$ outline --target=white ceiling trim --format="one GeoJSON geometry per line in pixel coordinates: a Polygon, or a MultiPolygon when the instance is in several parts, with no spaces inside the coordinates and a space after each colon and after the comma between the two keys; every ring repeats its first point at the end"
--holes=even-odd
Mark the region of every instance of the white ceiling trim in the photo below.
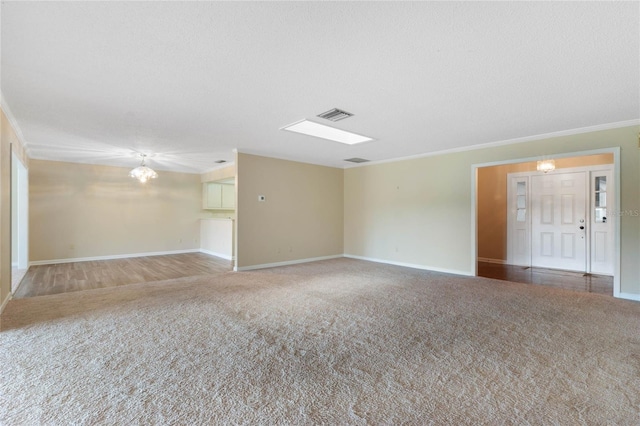
{"type": "Polygon", "coordinates": [[[522,143],[534,141],[581,134],[613,129],[633,126],[637,125],[640,126],[640,119],[636,119],[623,121],[560,131],[499,141],[470,146],[425,153],[411,156],[401,157],[390,159],[345,165],[344,169],[349,168],[361,167],[414,159],[471,151],[489,148],[522,143]]]}

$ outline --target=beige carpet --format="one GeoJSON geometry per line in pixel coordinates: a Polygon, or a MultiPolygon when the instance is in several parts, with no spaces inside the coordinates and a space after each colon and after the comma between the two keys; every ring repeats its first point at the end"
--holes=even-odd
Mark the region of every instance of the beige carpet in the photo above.
{"type": "Polygon", "coordinates": [[[10,301],[3,317],[0,338],[0,423],[4,425],[243,424],[532,424],[636,425],[640,423],[640,304],[608,297],[477,278],[467,278],[345,259],[340,259],[261,271],[206,276],[10,301]]]}

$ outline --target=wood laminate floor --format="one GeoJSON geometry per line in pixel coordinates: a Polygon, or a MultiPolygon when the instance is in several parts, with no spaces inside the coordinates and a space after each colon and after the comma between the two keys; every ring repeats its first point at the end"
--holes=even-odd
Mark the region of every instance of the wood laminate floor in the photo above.
{"type": "Polygon", "coordinates": [[[227,272],[232,269],[232,262],[227,260],[201,253],[188,253],[182,254],[80,262],[46,265],[31,266],[27,272],[13,297],[20,298],[46,295],[139,283],[227,272]]]}
{"type": "Polygon", "coordinates": [[[537,268],[481,262],[478,262],[478,276],[497,279],[530,284],[542,285],[576,291],[585,292],[589,292],[613,296],[613,277],[607,276],[541,268],[537,268]]]}
{"type": "MultiPolygon", "coordinates": [[[[13,297],[22,298],[109,287],[179,278],[228,272],[232,269],[232,262],[227,260],[201,253],[187,253],[174,255],[142,257],[33,266],[30,267],[13,297]]],[[[613,296],[613,277],[539,268],[534,268],[478,262],[478,276],[531,284],[543,285],[577,291],[598,293],[613,296]]]]}

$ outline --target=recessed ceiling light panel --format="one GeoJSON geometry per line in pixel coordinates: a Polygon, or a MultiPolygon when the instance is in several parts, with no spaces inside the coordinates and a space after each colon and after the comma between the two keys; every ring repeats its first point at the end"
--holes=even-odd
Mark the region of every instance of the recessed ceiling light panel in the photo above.
{"type": "Polygon", "coordinates": [[[307,120],[302,120],[284,127],[280,129],[325,139],[350,145],[370,141],[374,139],[372,138],[343,130],[320,124],[307,120]]]}

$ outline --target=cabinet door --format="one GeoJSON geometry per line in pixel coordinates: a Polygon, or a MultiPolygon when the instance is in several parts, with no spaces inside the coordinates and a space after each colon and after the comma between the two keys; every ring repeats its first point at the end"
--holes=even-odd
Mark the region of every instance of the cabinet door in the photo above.
{"type": "Polygon", "coordinates": [[[220,209],[222,206],[222,187],[223,185],[215,183],[205,183],[206,190],[205,192],[204,209],[220,209]]]}
{"type": "Polygon", "coordinates": [[[221,207],[224,209],[235,209],[235,185],[224,184],[222,187],[222,194],[221,207]]]}

